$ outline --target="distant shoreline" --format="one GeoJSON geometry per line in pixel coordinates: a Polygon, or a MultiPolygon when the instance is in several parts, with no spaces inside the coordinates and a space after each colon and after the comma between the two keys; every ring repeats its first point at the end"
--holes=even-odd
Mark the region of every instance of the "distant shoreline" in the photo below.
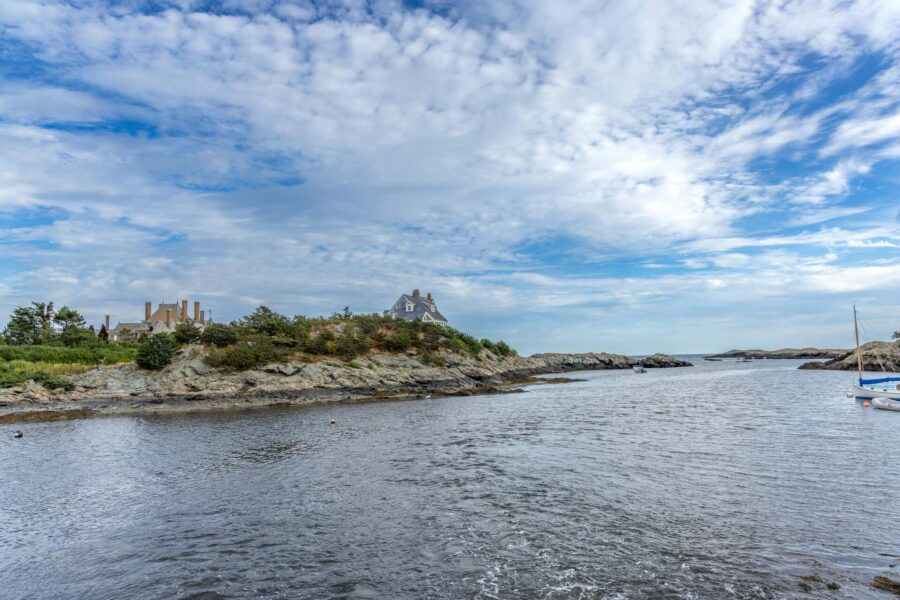
{"type": "Polygon", "coordinates": [[[381,353],[347,362],[334,359],[307,362],[289,361],[237,372],[227,372],[209,367],[204,361],[202,347],[196,346],[181,351],[173,364],[158,372],[143,371],[132,363],[101,367],[72,378],[76,386],[71,390],[48,390],[33,381],[24,386],[0,390],[0,423],[32,422],[117,414],[167,414],[255,408],[269,406],[299,406],[340,402],[359,402],[430,397],[504,393],[516,391],[516,386],[538,383],[563,383],[574,380],[563,378],[548,381],[534,376],[590,370],[629,369],[638,365],[647,368],[667,368],[693,365],[667,355],[656,354],[640,359],[607,353],[565,354],[537,354],[530,357],[498,357],[486,352],[478,357],[448,353],[442,355],[444,366],[425,365],[416,353],[381,353]]]}
{"type": "Polygon", "coordinates": [[[809,347],[804,348],[786,348],[774,350],[749,349],[745,350],[735,349],[719,354],[704,355],[704,358],[726,358],[775,359],[830,359],[843,358],[853,351],[849,349],[824,349],[809,347]]]}

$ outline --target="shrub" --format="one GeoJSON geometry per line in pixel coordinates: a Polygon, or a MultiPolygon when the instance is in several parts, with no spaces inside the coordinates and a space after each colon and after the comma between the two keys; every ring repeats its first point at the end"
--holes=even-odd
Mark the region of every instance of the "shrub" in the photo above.
{"type": "Polygon", "coordinates": [[[500,353],[498,354],[505,357],[508,356],[516,356],[517,352],[513,349],[504,341],[501,341],[496,344],[496,350],[500,353]]]}
{"type": "Polygon", "coordinates": [[[386,350],[397,352],[403,351],[415,345],[418,340],[417,336],[411,331],[405,329],[396,332],[386,338],[384,343],[386,350]]]}
{"type": "Polygon", "coordinates": [[[427,354],[420,357],[419,360],[421,363],[428,366],[443,367],[445,366],[445,362],[443,358],[439,356],[427,354]]]}
{"type": "Polygon", "coordinates": [[[183,322],[176,325],[173,335],[174,341],[180,345],[189,344],[198,341],[201,335],[201,331],[193,323],[183,322]]]}
{"type": "Polygon", "coordinates": [[[159,370],[170,364],[178,347],[173,338],[167,334],[157,334],[149,337],[139,345],[136,357],[136,361],[137,365],[144,369],[151,370],[159,370]]]}
{"type": "Polygon", "coordinates": [[[225,347],[233,344],[237,342],[238,336],[235,328],[230,325],[212,323],[205,327],[200,337],[203,344],[219,347],[225,347]]]}
{"type": "Polygon", "coordinates": [[[356,334],[352,331],[348,330],[341,334],[335,341],[335,353],[347,361],[368,351],[371,346],[369,340],[356,334]]]}
{"type": "Polygon", "coordinates": [[[307,338],[302,347],[305,352],[315,355],[324,355],[328,354],[333,346],[333,342],[335,338],[334,334],[329,330],[319,331],[317,335],[307,338]]]}
{"type": "Polygon", "coordinates": [[[129,361],[135,358],[136,351],[134,346],[116,343],[99,345],[92,347],[72,347],[39,345],[35,346],[0,346],[0,359],[7,361],[20,360],[31,362],[39,362],[65,364],[83,364],[87,365],[110,364],[129,361]]]}
{"type": "Polygon", "coordinates": [[[251,339],[241,341],[226,349],[210,353],[204,361],[211,366],[236,371],[245,370],[284,359],[287,353],[273,345],[266,337],[258,336],[251,339]]]}

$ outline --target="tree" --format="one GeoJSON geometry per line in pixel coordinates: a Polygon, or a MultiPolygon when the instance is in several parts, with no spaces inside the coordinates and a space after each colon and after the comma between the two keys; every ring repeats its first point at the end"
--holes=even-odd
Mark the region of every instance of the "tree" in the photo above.
{"type": "Polygon", "coordinates": [[[149,337],[139,345],[136,357],[136,362],[139,367],[150,370],[159,370],[170,364],[177,350],[177,346],[173,338],[167,334],[157,334],[149,337]]]}
{"type": "Polygon", "coordinates": [[[66,306],[62,306],[53,316],[53,322],[64,330],[75,327],[78,328],[85,328],[85,319],[79,312],[66,306]]]}
{"type": "Polygon", "coordinates": [[[13,345],[35,345],[52,342],[56,334],[51,324],[55,315],[53,303],[32,302],[32,307],[16,307],[14,310],[3,334],[9,343],[13,345]]]}
{"type": "Polygon", "coordinates": [[[900,341],[900,330],[897,330],[899,331],[895,331],[892,335],[892,338],[895,340],[900,341]]]}
{"type": "Polygon", "coordinates": [[[108,343],[109,337],[109,333],[107,329],[105,324],[102,324],[97,336],[100,341],[104,343],[108,343]]]}
{"type": "Polygon", "coordinates": [[[201,334],[200,339],[204,344],[219,347],[223,347],[231,345],[237,342],[238,337],[234,327],[222,324],[212,323],[206,326],[201,334]]]}
{"type": "Polygon", "coordinates": [[[287,317],[276,312],[266,306],[261,305],[254,312],[240,320],[239,326],[246,329],[249,334],[257,334],[266,335],[271,337],[278,336],[282,336],[289,337],[291,333],[291,322],[287,317]]]}
{"type": "Polygon", "coordinates": [[[200,338],[201,332],[194,324],[187,322],[177,323],[173,335],[176,342],[180,345],[189,344],[198,341],[200,338]]]}
{"type": "Polygon", "coordinates": [[[65,346],[76,346],[89,344],[95,340],[95,336],[85,327],[85,319],[79,312],[66,306],[64,306],[57,311],[53,317],[53,321],[57,326],[61,327],[60,339],[65,346]]]}

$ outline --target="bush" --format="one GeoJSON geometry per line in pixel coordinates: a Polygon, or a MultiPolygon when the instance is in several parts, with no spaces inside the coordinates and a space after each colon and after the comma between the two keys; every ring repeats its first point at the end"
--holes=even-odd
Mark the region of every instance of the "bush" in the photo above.
{"type": "Polygon", "coordinates": [[[72,347],[39,345],[35,346],[0,346],[0,359],[7,361],[20,360],[31,362],[39,362],[63,364],[83,364],[87,365],[110,364],[129,361],[135,358],[136,350],[134,346],[123,344],[99,344],[93,347],[72,347]]]}
{"type": "Polygon", "coordinates": [[[286,353],[275,346],[264,337],[258,336],[251,339],[241,341],[227,349],[213,352],[208,355],[205,362],[211,366],[229,370],[240,371],[282,360],[286,357],[286,353]]]}
{"type": "Polygon", "coordinates": [[[212,323],[205,327],[200,337],[203,344],[222,348],[236,343],[238,339],[237,331],[230,325],[212,323]]]}
{"type": "Polygon", "coordinates": [[[151,370],[159,370],[170,364],[174,356],[177,349],[177,345],[172,337],[167,334],[158,334],[149,337],[139,345],[136,357],[136,361],[137,365],[144,369],[151,370]]]}
{"type": "Polygon", "coordinates": [[[335,339],[335,353],[346,360],[349,360],[366,352],[370,349],[371,345],[369,340],[350,331],[346,331],[335,339]]]}
{"type": "Polygon", "coordinates": [[[176,325],[173,335],[175,342],[181,345],[190,344],[199,340],[201,333],[199,329],[191,323],[185,322],[181,322],[176,325]]]}
{"type": "Polygon", "coordinates": [[[405,329],[396,332],[385,339],[384,345],[387,350],[395,352],[400,352],[416,345],[418,339],[416,335],[411,331],[405,329]]]}
{"type": "Polygon", "coordinates": [[[516,356],[517,352],[513,349],[504,341],[500,341],[495,346],[500,355],[505,357],[508,356],[516,356]]]}

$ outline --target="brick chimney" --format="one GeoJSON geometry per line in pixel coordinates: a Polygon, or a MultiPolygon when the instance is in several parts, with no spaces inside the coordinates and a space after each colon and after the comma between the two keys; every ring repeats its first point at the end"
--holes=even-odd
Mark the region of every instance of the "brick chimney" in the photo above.
{"type": "Polygon", "coordinates": [[[109,331],[110,327],[110,315],[105,315],[105,319],[104,321],[106,330],[109,331]]]}
{"type": "Polygon", "coordinates": [[[196,321],[200,321],[200,303],[199,301],[195,301],[193,307],[193,320],[196,321]]]}
{"type": "Polygon", "coordinates": [[[205,324],[205,310],[201,310],[200,313],[199,320],[201,324],[205,324]]]}
{"type": "Polygon", "coordinates": [[[182,302],[181,317],[181,321],[187,321],[188,315],[188,300],[184,299],[182,302]]]}
{"type": "Polygon", "coordinates": [[[145,303],[145,321],[149,321],[152,313],[152,303],[148,301],[146,302],[145,303]]]}
{"type": "Polygon", "coordinates": [[[431,292],[427,293],[426,297],[429,301],[433,301],[433,298],[431,292]]]}
{"type": "Polygon", "coordinates": [[[415,297],[420,297],[420,290],[418,289],[414,289],[412,293],[412,296],[415,297]]]}

